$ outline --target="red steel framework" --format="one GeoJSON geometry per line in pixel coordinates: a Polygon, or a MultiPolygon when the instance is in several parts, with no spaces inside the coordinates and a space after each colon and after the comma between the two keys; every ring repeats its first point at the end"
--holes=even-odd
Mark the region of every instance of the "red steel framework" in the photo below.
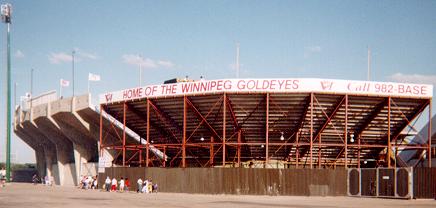
{"type": "Polygon", "coordinates": [[[224,93],[219,94],[188,96],[188,95],[160,98],[149,98],[100,105],[100,150],[106,149],[115,155],[113,163],[124,166],[191,167],[240,167],[244,163],[249,166],[260,163],[265,167],[274,167],[280,163],[285,167],[332,168],[337,166],[360,167],[368,161],[377,161],[377,165],[389,167],[407,165],[398,155],[398,149],[417,149],[420,161],[424,158],[424,149],[427,155],[428,166],[431,166],[431,99],[425,99],[394,97],[385,97],[311,93],[224,93]],[[425,144],[409,144],[403,131],[408,128],[414,129],[412,122],[428,108],[429,130],[425,144]],[[102,115],[103,111],[123,123],[122,134],[114,126],[114,122],[104,127],[102,115]],[[145,145],[126,135],[126,128],[131,129],[147,141],[145,145]],[[150,154],[152,148],[160,151],[162,155],[150,154]],[[119,140],[108,139],[108,134],[119,140]]]}

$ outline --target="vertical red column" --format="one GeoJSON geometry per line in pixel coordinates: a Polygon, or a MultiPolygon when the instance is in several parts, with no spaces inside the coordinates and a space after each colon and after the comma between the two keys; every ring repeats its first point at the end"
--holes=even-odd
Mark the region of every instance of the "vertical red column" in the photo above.
{"type": "Polygon", "coordinates": [[[318,167],[320,170],[321,166],[321,147],[322,133],[320,133],[318,140],[318,167]]]}
{"type": "Polygon", "coordinates": [[[270,97],[268,92],[266,95],[266,138],[265,161],[265,168],[269,163],[269,101],[270,97]]]}
{"type": "Polygon", "coordinates": [[[210,166],[213,167],[214,163],[214,138],[212,135],[210,138],[210,166]]]}
{"type": "Polygon", "coordinates": [[[432,130],[432,98],[430,98],[429,103],[429,109],[428,116],[429,114],[428,131],[428,156],[427,154],[428,162],[428,167],[432,168],[432,151],[431,147],[432,143],[431,141],[432,133],[431,128],[432,130]]]}
{"type": "Polygon", "coordinates": [[[345,127],[344,132],[345,152],[345,160],[344,167],[347,168],[348,166],[348,95],[345,95],[345,127]]]}
{"type": "Polygon", "coordinates": [[[186,98],[186,94],[183,99],[183,132],[182,149],[182,167],[185,168],[186,166],[186,131],[187,125],[186,121],[187,111],[186,98]]]}
{"type": "Polygon", "coordinates": [[[123,134],[122,155],[122,161],[123,167],[125,166],[126,148],[126,130],[125,132],[126,126],[126,104],[124,101],[123,106],[123,134]]]}
{"type": "Polygon", "coordinates": [[[163,146],[163,167],[166,167],[166,158],[167,160],[166,155],[166,146],[163,146]]]}
{"type": "Polygon", "coordinates": [[[237,153],[237,158],[238,156],[237,161],[238,167],[240,167],[241,163],[241,157],[240,159],[241,155],[241,130],[239,130],[238,133],[238,144],[237,148],[238,146],[237,153]]]}
{"type": "Polygon", "coordinates": [[[146,117],[147,115],[146,134],[146,167],[149,167],[149,152],[150,136],[150,102],[148,98],[147,101],[147,112],[146,117]]]}
{"type": "Polygon", "coordinates": [[[296,151],[295,149],[296,153],[296,168],[299,168],[299,132],[297,132],[296,135],[296,144],[297,142],[296,147],[296,151]]]}
{"type": "Polygon", "coordinates": [[[388,164],[388,168],[392,167],[391,166],[391,134],[391,120],[390,122],[391,116],[391,98],[389,95],[388,100],[388,139],[387,152],[386,159],[388,164]]]}
{"type": "Polygon", "coordinates": [[[315,94],[311,93],[310,110],[310,169],[314,168],[313,167],[313,107],[314,95],[315,94]]]}
{"type": "Polygon", "coordinates": [[[222,163],[223,167],[225,167],[226,159],[226,107],[227,97],[226,93],[224,93],[223,98],[223,127],[222,146],[223,152],[222,159],[222,163]]]}
{"type": "MultiPolygon", "coordinates": [[[[358,137],[358,162],[357,167],[360,168],[361,158],[361,134],[357,135],[358,137]]],[[[356,136],[355,134],[354,136],[356,136]]]]}
{"type": "Polygon", "coordinates": [[[139,167],[142,167],[142,149],[139,149],[139,167]]]}

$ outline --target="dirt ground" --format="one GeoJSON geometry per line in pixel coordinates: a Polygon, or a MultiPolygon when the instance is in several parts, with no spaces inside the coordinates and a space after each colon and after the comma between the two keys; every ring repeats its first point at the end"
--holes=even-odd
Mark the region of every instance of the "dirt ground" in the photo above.
{"type": "Polygon", "coordinates": [[[122,193],[110,193],[97,190],[82,190],[71,187],[48,187],[41,185],[36,185],[20,183],[12,183],[3,188],[0,188],[0,207],[3,208],[29,207],[33,208],[46,207],[59,207],[74,208],[78,207],[82,208],[93,207],[115,208],[130,207],[203,207],[217,208],[244,207],[293,207],[297,208],[312,207],[398,207],[436,207],[436,200],[406,200],[384,199],[361,198],[345,197],[310,197],[288,196],[257,196],[235,195],[213,195],[191,194],[164,193],[150,194],[137,194],[136,192],[122,193]]]}

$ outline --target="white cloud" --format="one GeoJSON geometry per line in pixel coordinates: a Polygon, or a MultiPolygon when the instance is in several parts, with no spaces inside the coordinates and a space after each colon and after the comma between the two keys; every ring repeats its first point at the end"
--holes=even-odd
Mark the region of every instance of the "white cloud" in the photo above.
{"type": "Polygon", "coordinates": [[[50,63],[55,64],[59,64],[65,62],[71,62],[72,60],[72,56],[73,55],[62,52],[59,52],[61,53],[51,53],[48,57],[50,63]]]}
{"type": "MultiPolygon", "coordinates": [[[[48,57],[50,63],[54,64],[58,64],[66,62],[71,62],[72,60],[72,56],[71,52],[65,53],[67,52],[61,52],[57,53],[50,53],[50,55],[48,57]]],[[[83,60],[96,60],[100,57],[97,54],[93,53],[86,52],[78,48],[74,48],[75,54],[75,61],[78,62],[82,61],[83,60]]]]}
{"type": "Polygon", "coordinates": [[[84,59],[95,60],[96,60],[100,57],[95,53],[92,53],[88,52],[76,47],[75,49],[74,47],[74,50],[77,56],[78,56],[84,59]]]}
{"type": "Polygon", "coordinates": [[[168,68],[171,68],[175,66],[175,64],[170,61],[163,60],[159,60],[158,63],[158,65],[168,68]]]}
{"type": "Polygon", "coordinates": [[[121,55],[124,62],[130,65],[138,66],[140,65],[144,68],[156,68],[158,67],[171,68],[175,66],[175,64],[170,61],[166,60],[155,60],[148,58],[144,58],[138,55],[129,54],[121,55]]]}
{"type": "Polygon", "coordinates": [[[24,53],[20,50],[17,50],[14,55],[16,58],[24,58],[25,57],[24,53]]]}
{"type": "Polygon", "coordinates": [[[436,75],[432,75],[414,74],[408,74],[396,73],[394,74],[389,76],[388,78],[393,81],[398,82],[412,83],[427,84],[431,84],[436,85],[436,75]]]}
{"type": "Polygon", "coordinates": [[[78,51],[78,55],[83,58],[85,59],[96,60],[99,58],[95,53],[79,52],[78,51]]]}
{"type": "Polygon", "coordinates": [[[308,46],[310,47],[305,47],[305,50],[313,53],[317,53],[321,52],[322,48],[319,46],[308,46]]]}
{"type": "Polygon", "coordinates": [[[312,54],[319,53],[323,50],[322,49],[321,46],[307,46],[309,47],[305,47],[304,50],[304,57],[307,58],[312,54]]]}

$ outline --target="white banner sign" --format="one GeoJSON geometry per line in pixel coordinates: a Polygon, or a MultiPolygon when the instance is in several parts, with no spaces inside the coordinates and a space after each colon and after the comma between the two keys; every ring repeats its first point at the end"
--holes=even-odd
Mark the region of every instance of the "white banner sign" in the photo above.
{"type": "Polygon", "coordinates": [[[433,85],[419,84],[382,82],[322,79],[304,78],[302,79],[234,79],[208,80],[193,82],[186,82],[170,84],[152,85],[101,94],[99,99],[101,104],[144,98],[151,97],[149,98],[176,96],[189,95],[198,95],[220,93],[224,92],[235,93],[264,93],[268,92],[275,93],[279,92],[284,93],[307,93],[311,92],[318,93],[328,93],[358,95],[384,96],[419,98],[431,98],[433,95],[433,85]]]}

